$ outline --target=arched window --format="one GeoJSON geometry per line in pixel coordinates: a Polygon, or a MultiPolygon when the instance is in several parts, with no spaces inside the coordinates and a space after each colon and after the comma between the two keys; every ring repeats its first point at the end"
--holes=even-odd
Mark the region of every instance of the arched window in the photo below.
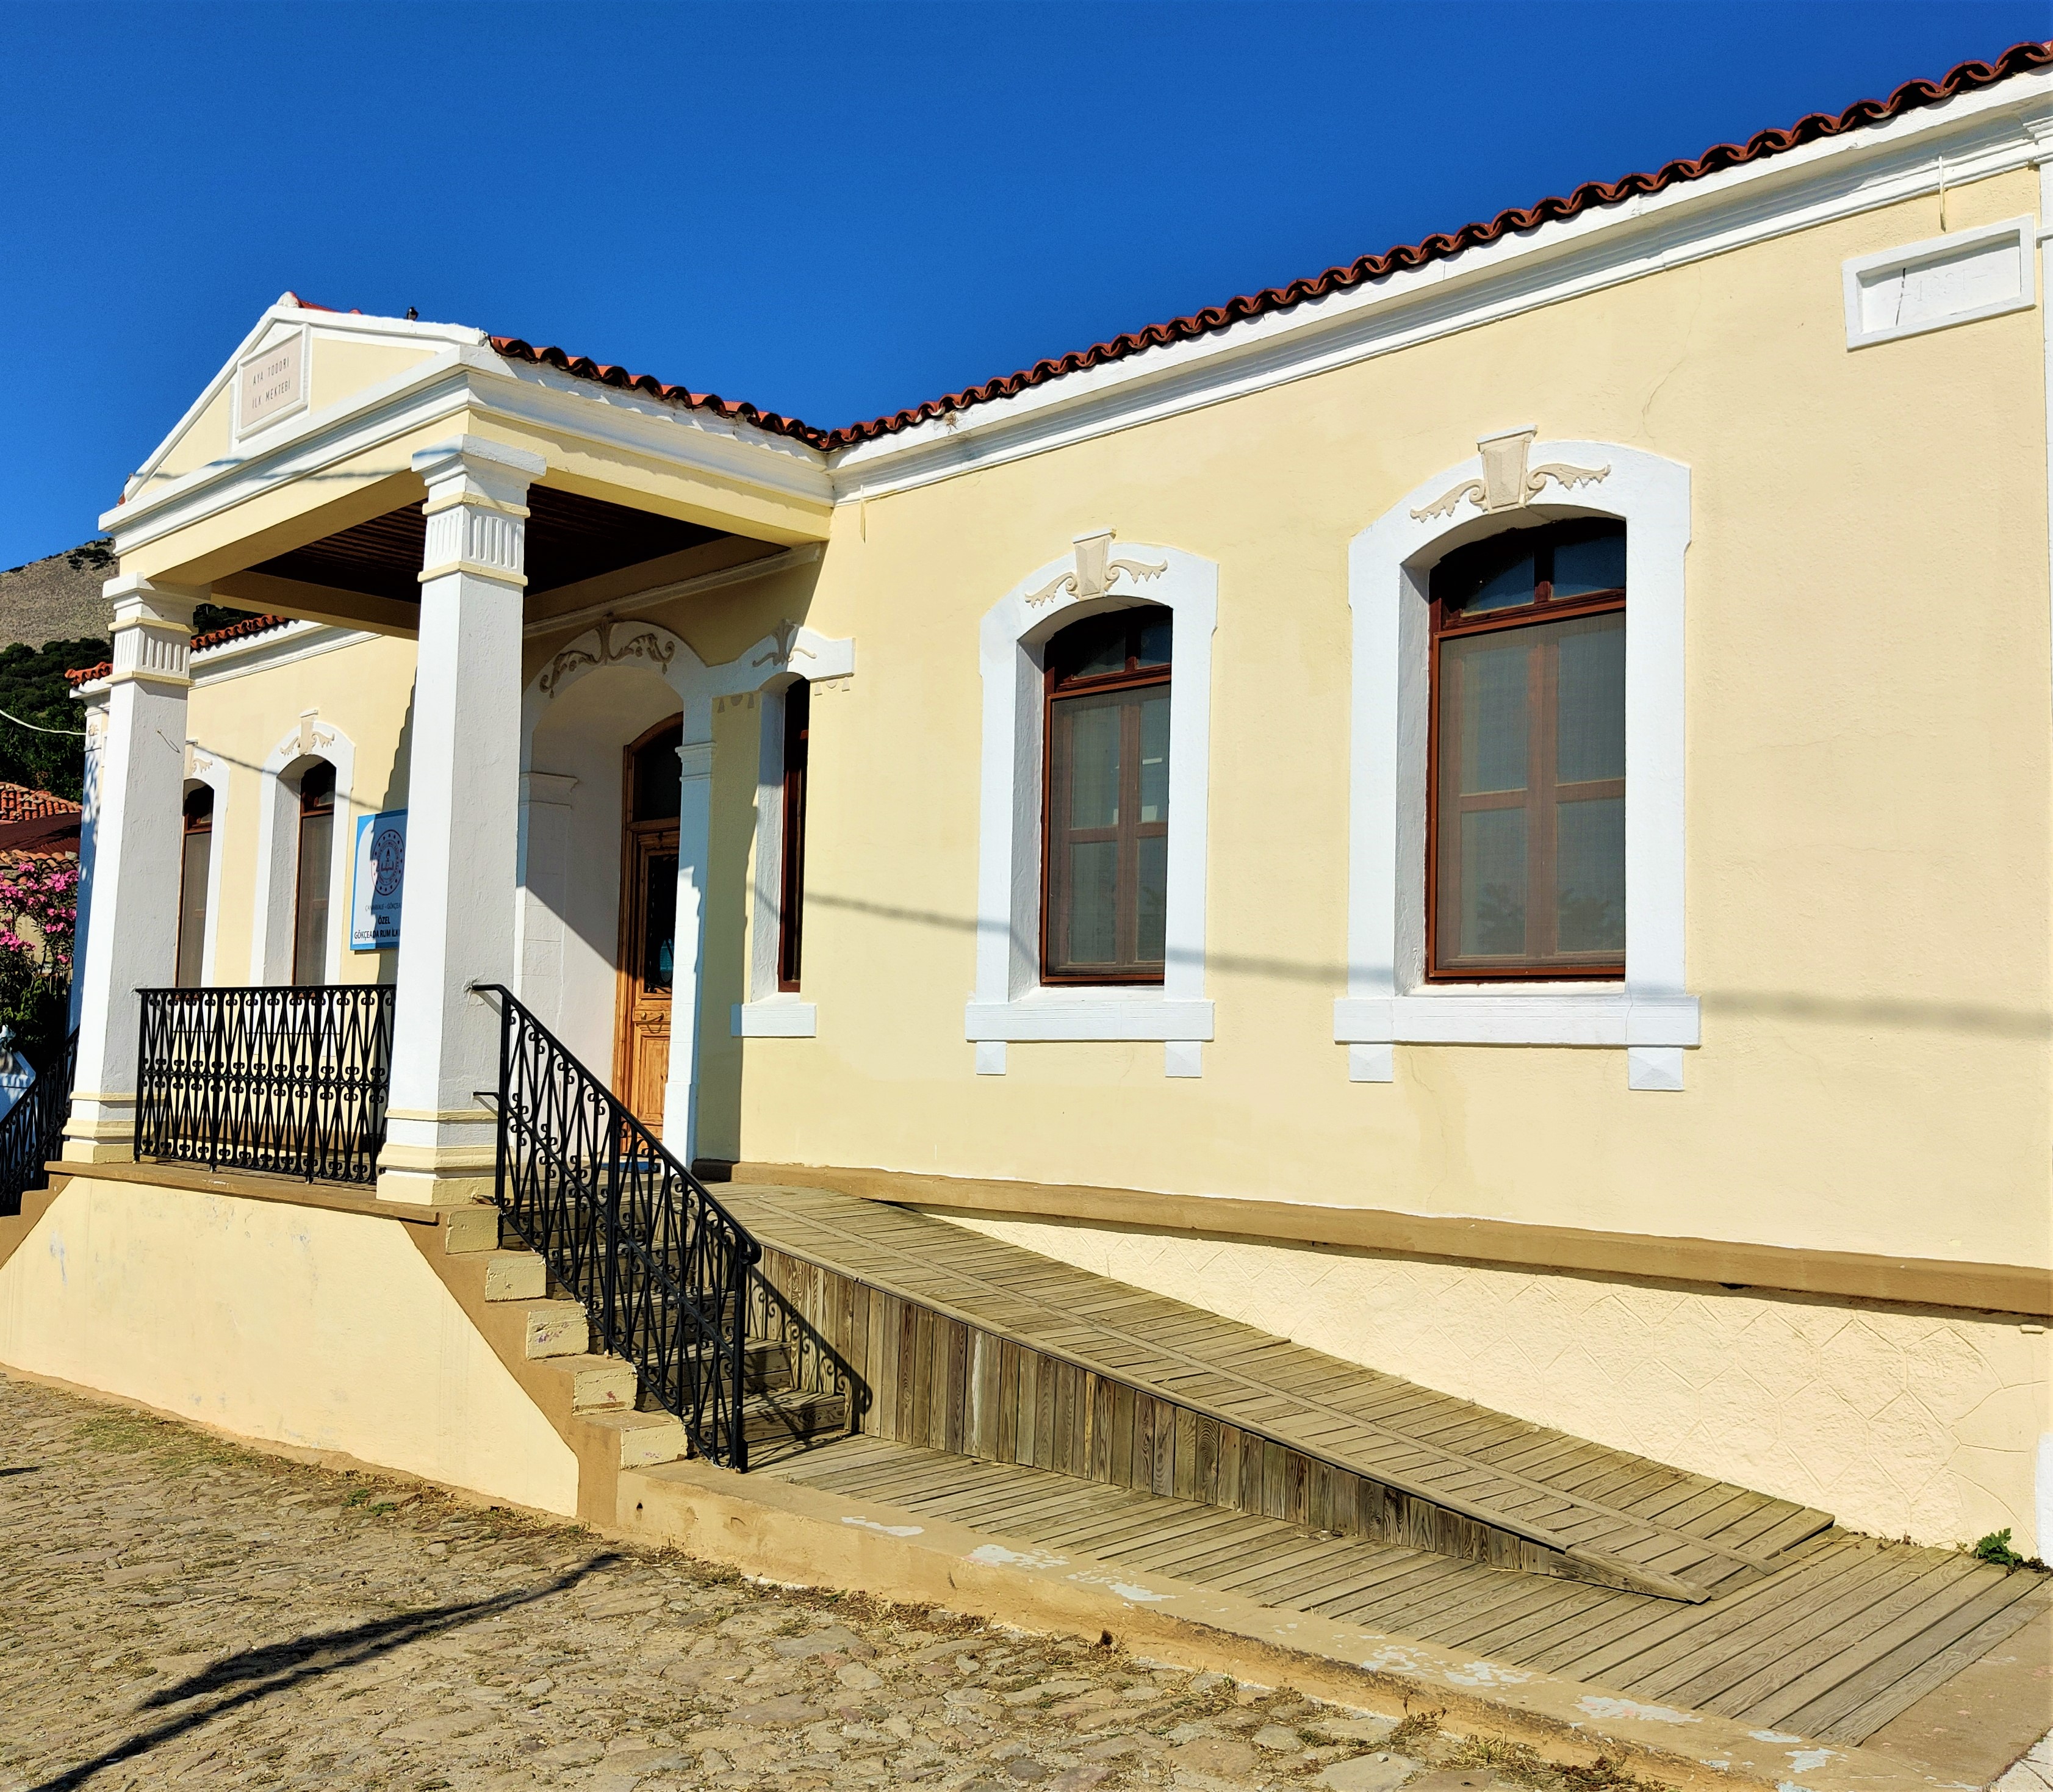
{"type": "Polygon", "coordinates": [[[1046,705],[1042,953],[1044,984],[1160,984],[1164,980],[1172,611],[1156,606],[1121,610],[1073,624],[1050,639],[1046,654],[1046,705]]]}
{"type": "Polygon", "coordinates": [[[1427,858],[1428,977],[1445,980],[1622,978],[1625,968],[1626,759],[1626,531],[1622,523],[1600,519],[1500,534],[1450,552],[1431,572],[1431,683],[1427,858]]]}
{"type": "Polygon", "coordinates": [[[297,985],[320,985],[328,981],[329,914],[336,780],[334,768],[324,760],[310,763],[300,778],[292,980],[297,985]]]}
{"type": "Polygon", "coordinates": [[[810,741],[810,685],[802,678],[793,682],[783,693],[783,803],[778,939],[778,989],[796,992],[801,986],[806,807],[810,741]]]}
{"type": "Polygon", "coordinates": [[[209,899],[210,868],[215,798],[212,788],[202,785],[190,790],[184,799],[180,889],[175,983],[181,988],[199,987],[203,981],[209,899]]]}

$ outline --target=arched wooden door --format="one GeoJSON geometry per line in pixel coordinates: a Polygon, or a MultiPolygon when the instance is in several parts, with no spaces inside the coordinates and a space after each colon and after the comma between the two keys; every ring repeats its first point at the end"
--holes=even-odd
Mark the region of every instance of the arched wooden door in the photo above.
{"type": "Polygon", "coordinates": [[[614,1093],[658,1136],[661,1135],[670,1047],[678,856],[681,727],[681,717],[659,725],[630,745],[625,752],[622,859],[614,1076],[614,1093]]]}

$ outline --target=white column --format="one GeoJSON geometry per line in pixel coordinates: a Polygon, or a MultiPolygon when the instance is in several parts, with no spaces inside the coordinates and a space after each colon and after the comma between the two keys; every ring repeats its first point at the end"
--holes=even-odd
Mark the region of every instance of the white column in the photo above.
{"type": "Polygon", "coordinates": [[[100,682],[88,690],[73,691],[73,698],[81,704],[85,742],[79,863],[80,882],[77,888],[69,1014],[70,1028],[80,1027],[85,988],[84,963],[89,935],[90,908],[103,767],[108,723],[108,701],[111,687],[100,682]]]}
{"type": "Polygon", "coordinates": [[[414,455],[412,466],[427,485],[426,525],[409,777],[407,862],[402,899],[394,1052],[387,1144],[380,1160],[379,1197],[418,1203],[457,1203],[490,1197],[496,1127],[481,1094],[497,1089],[499,1022],[496,1009],[468,989],[473,983],[513,984],[526,489],[546,464],[535,454],[467,436],[414,455]]]}
{"type": "Polygon", "coordinates": [[[133,1153],[140,988],[167,986],[175,981],[190,630],[194,609],[207,591],[124,575],[104,587],[113,603],[112,658],[96,767],[90,758],[92,839],[88,886],[81,894],[85,949],[73,996],[80,1035],[73,1106],[63,1154],[68,1161],[89,1163],[128,1158],[133,1153]]]}
{"type": "MultiPolygon", "coordinates": [[[[679,749],[681,774],[678,833],[678,867],[673,948],[670,1050],[665,1100],[664,1142],[673,1154],[689,1165],[696,1152],[701,996],[703,975],[705,907],[710,857],[713,751],[711,739],[687,739],[679,749]]],[[[684,726],[687,736],[711,728],[710,705],[687,709],[684,726]]]]}

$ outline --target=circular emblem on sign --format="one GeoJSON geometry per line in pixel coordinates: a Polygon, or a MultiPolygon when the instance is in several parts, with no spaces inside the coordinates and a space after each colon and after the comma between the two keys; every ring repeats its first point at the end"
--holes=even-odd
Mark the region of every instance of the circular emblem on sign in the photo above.
{"type": "Polygon", "coordinates": [[[379,897],[391,897],[400,890],[404,864],[404,835],[398,829],[388,827],[374,835],[371,855],[377,871],[375,893],[379,897]]]}

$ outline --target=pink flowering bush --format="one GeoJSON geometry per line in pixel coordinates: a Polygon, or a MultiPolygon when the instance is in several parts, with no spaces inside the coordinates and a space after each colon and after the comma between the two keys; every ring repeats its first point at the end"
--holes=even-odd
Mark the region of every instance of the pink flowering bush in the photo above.
{"type": "Polygon", "coordinates": [[[80,872],[76,860],[25,858],[0,869],[0,1022],[12,1029],[15,1043],[38,1066],[53,1061],[67,1032],[80,872]]]}

